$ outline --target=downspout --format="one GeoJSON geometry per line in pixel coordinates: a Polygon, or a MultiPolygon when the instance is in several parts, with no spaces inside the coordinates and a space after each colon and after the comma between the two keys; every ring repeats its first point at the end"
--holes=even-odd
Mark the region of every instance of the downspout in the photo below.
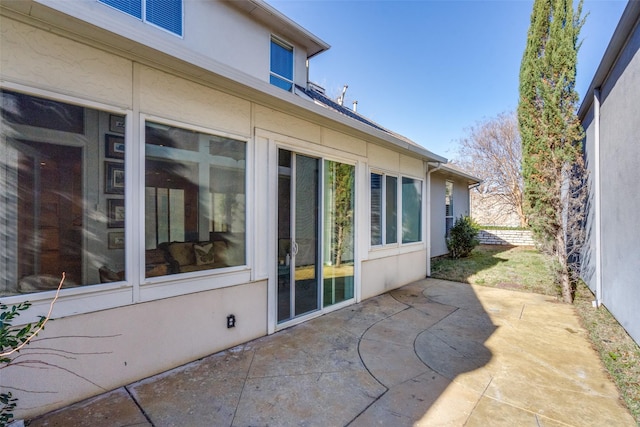
{"type": "Polygon", "coordinates": [[[431,211],[432,207],[431,194],[431,173],[436,171],[442,167],[442,162],[427,162],[427,175],[426,179],[427,195],[427,203],[426,222],[427,238],[426,253],[427,261],[427,272],[426,276],[429,277],[431,276],[431,242],[432,238],[431,233],[431,211]],[[429,170],[429,166],[435,166],[433,169],[429,170]]]}
{"type": "Polygon", "coordinates": [[[601,229],[602,225],[601,210],[601,198],[600,153],[600,115],[601,95],[600,88],[594,89],[594,173],[594,179],[595,229],[595,236],[596,264],[595,268],[596,284],[596,299],[592,305],[597,308],[602,304],[602,266],[601,229]]]}

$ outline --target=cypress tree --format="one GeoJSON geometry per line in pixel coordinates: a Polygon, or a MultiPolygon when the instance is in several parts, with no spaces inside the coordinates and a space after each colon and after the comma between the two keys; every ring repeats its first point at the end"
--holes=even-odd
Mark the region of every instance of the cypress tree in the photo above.
{"type": "Polygon", "coordinates": [[[558,278],[564,302],[572,302],[576,269],[572,262],[572,252],[579,250],[580,223],[584,206],[584,186],[580,184],[584,176],[581,141],[583,137],[582,127],[577,117],[578,96],[575,85],[579,33],[585,19],[581,18],[582,4],[581,0],[575,13],[571,0],[534,0],[527,42],[520,69],[520,98],[518,108],[518,119],[523,149],[522,162],[525,197],[525,208],[529,223],[541,247],[553,256],[557,263],[558,278]]]}

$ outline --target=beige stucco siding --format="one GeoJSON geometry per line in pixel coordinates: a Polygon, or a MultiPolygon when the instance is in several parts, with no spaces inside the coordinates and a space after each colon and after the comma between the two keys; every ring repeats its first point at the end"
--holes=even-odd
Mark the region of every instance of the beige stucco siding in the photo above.
{"type": "Polygon", "coordinates": [[[424,167],[424,163],[422,159],[411,157],[404,155],[400,155],[400,172],[403,174],[422,179],[425,174],[424,167]]]}
{"type": "Polygon", "coordinates": [[[90,100],[112,104],[124,108],[132,108],[132,62],[114,55],[5,17],[0,17],[1,45],[0,65],[3,80],[84,98],[90,100]]]}
{"type": "Polygon", "coordinates": [[[375,144],[369,144],[367,153],[370,167],[373,168],[379,168],[388,171],[398,171],[400,168],[400,154],[398,153],[375,144]]]}
{"type": "Polygon", "coordinates": [[[251,103],[245,100],[167,73],[145,66],[137,65],[136,71],[139,70],[138,83],[140,98],[140,112],[215,129],[247,136],[251,134],[250,120],[251,112],[251,103]]]}
{"type": "Polygon", "coordinates": [[[322,141],[325,146],[361,156],[365,156],[367,152],[367,143],[362,140],[328,128],[323,128],[322,141]]]}
{"type": "Polygon", "coordinates": [[[383,293],[401,286],[412,281],[423,279],[426,275],[426,251],[421,250],[413,252],[381,258],[367,260],[362,263],[362,299],[366,299],[383,293]]]}
{"type": "Polygon", "coordinates": [[[256,127],[267,130],[290,137],[319,144],[321,144],[322,138],[322,127],[299,118],[294,117],[276,110],[259,105],[255,105],[254,112],[254,123],[256,127]]]}
{"type": "Polygon", "coordinates": [[[20,400],[21,415],[43,413],[68,403],[113,389],[129,382],[155,374],[215,352],[265,335],[267,328],[266,281],[187,295],[97,312],[57,319],[47,324],[46,328],[38,337],[37,347],[52,349],[38,352],[37,360],[52,364],[43,371],[15,368],[2,370],[3,384],[10,384],[17,389],[33,391],[29,393],[13,391],[20,400]],[[237,327],[226,329],[226,317],[229,313],[236,315],[237,327]]]}

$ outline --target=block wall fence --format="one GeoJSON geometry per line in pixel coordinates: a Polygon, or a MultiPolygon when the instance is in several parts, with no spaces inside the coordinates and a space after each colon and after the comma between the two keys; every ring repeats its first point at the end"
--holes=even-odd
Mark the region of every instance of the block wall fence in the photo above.
{"type": "Polygon", "coordinates": [[[481,229],[478,234],[478,239],[480,244],[497,245],[528,246],[534,246],[535,244],[532,234],[530,230],[483,230],[481,229]]]}

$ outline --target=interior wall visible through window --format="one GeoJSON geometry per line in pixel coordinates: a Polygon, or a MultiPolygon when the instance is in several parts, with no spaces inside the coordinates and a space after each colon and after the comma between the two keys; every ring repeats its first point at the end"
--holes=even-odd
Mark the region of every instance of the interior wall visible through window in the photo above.
{"type": "Polygon", "coordinates": [[[195,272],[242,265],[246,262],[246,238],[245,234],[246,202],[246,142],[148,121],[145,128],[145,149],[146,153],[145,170],[145,263],[146,277],[195,272]]]}
{"type": "Polygon", "coordinates": [[[66,273],[65,288],[96,284],[102,282],[123,280],[125,276],[125,208],[124,197],[126,182],[124,174],[125,134],[125,117],[116,114],[7,90],[1,91],[2,134],[0,140],[0,189],[2,221],[0,225],[0,269],[3,273],[0,279],[0,296],[4,296],[52,290],[58,287],[62,272],[66,273]]]}

